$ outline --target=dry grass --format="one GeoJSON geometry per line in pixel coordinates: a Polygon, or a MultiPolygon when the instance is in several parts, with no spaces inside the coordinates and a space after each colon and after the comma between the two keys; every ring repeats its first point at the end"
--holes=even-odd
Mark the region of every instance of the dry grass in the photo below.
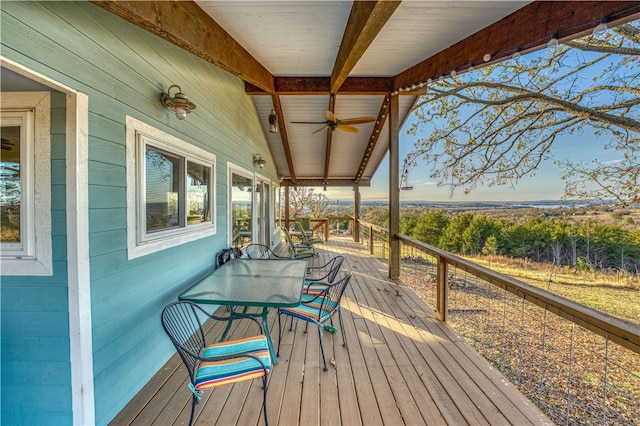
{"type": "Polygon", "coordinates": [[[546,290],[640,326],[640,295],[640,279],[632,274],[616,273],[573,271],[566,267],[560,268],[547,264],[533,262],[529,260],[515,259],[496,256],[469,258],[474,262],[527,283],[546,290]]]}
{"type": "Polygon", "coordinates": [[[20,228],[14,228],[3,225],[0,229],[0,241],[5,242],[20,242],[20,228]]]}
{"type": "MultiPolygon", "coordinates": [[[[640,417],[640,355],[610,342],[576,325],[570,321],[554,315],[490,284],[454,270],[450,279],[448,323],[557,424],[635,424],[640,417]]],[[[484,265],[529,282],[537,282],[540,287],[550,286],[552,292],[561,287],[568,293],[580,295],[582,300],[592,298],[592,305],[601,298],[610,302],[616,302],[629,316],[637,311],[638,286],[604,284],[599,280],[580,276],[556,274],[553,282],[549,283],[547,272],[530,263],[498,266],[494,260],[490,263],[484,258],[484,265]]],[[[425,301],[433,305],[436,291],[434,263],[407,259],[403,260],[402,279],[425,301]]],[[[638,321],[638,315],[631,318],[638,321]]]]}

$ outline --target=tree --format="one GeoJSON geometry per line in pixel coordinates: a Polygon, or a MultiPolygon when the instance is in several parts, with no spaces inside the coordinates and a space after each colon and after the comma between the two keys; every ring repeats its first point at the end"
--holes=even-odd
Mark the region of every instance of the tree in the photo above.
{"type": "Polygon", "coordinates": [[[373,207],[365,210],[364,213],[364,221],[378,226],[384,227],[388,227],[389,215],[389,209],[381,207],[373,207]]]}
{"type": "Polygon", "coordinates": [[[497,254],[499,249],[497,239],[494,235],[490,235],[486,240],[484,245],[482,248],[482,254],[486,256],[492,256],[497,254]]]}
{"type": "Polygon", "coordinates": [[[431,245],[438,245],[439,240],[448,224],[449,220],[442,210],[431,210],[419,218],[413,231],[412,237],[431,245]]]}
{"type": "MultiPolygon", "coordinates": [[[[305,187],[291,187],[289,193],[289,215],[294,218],[306,215],[309,215],[314,218],[327,216],[329,201],[326,195],[322,193],[316,193],[313,188],[305,187]]],[[[280,201],[284,207],[285,204],[285,200],[280,201]]],[[[284,192],[282,196],[284,197],[284,192]]]]}
{"type": "Polygon", "coordinates": [[[471,223],[473,219],[473,215],[470,213],[463,213],[458,215],[457,215],[450,219],[439,240],[438,247],[442,249],[450,252],[466,254],[463,250],[464,248],[464,240],[463,235],[464,233],[471,223]]]}
{"type": "Polygon", "coordinates": [[[467,228],[463,233],[463,252],[470,254],[474,254],[481,253],[487,239],[491,236],[499,235],[501,231],[500,227],[496,222],[484,215],[478,215],[473,217],[467,228]]]}
{"type": "Polygon", "coordinates": [[[452,192],[458,187],[469,193],[480,183],[492,185],[515,185],[520,178],[533,175],[543,160],[554,158],[552,148],[565,136],[571,134],[591,134],[608,141],[605,148],[618,154],[619,162],[603,162],[595,158],[592,164],[576,163],[566,160],[555,160],[564,170],[565,198],[615,200],[622,205],[640,202],[640,91],[640,23],[634,22],[610,30],[602,37],[590,35],[548,51],[535,52],[526,63],[521,59],[505,61],[479,70],[436,81],[428,87],[428,91],[417,104],[414,112],[418,119],[408,132],[415,136],[428,124],[432,129],[428,136],[417,140],[408,160],[413,166],[420,157],[433,165],[431,177],[438,179],[441,185],[449,185],[452,192]]]}
{"type": "Polygon", "coordinates": [[[310,197],[308,201],[308,207],[310,212],[310,216],[314,218],[328,217],[329,200],[325,193],[318,193],[311,189],[310,192],[311,192],[310,197]]]}

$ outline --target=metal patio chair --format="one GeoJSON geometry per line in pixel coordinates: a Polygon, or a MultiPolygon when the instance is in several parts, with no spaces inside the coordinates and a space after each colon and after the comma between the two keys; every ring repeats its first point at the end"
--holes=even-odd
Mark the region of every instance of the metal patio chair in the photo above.
{"type": "Polygon", "coordinates": [[[265,424],[268,424],[266,404],[267,390],[267,380],[272,364],[268,343],[259,322],[248,315],[236,314],[232,317],[220,317],[208,313],[197,304],[185,301],[170,303],[163,310],[161,319],[163,327],[176,349],[189,373],[190,380],[188,386],[192,393],[192,404],[189,425],[193,422],[194,412],[203,391],[219,386],[251,379],[262,378],[263,386],[263,408],[265,424]],[[201,321],[208,318],[220,321],[250,319],[256,323],[261,333],[254,336],[229,341],[214,343],[207,343],[201,321]]]}
{"type": "Polygon", "coordinates": [[[295,243],[289,231],[286,227],[281,227],[281,229],[284,234],[289,246],[289,253],[291,259],[302,259],[315,256],[317,255],[314,248],[310,245],[308,245],[301,243],[295,243]]]}
{"type": "Polygon", "coordinates": [[[276,254],[272,249],[265,245],[256,243],[253,243],[248,245],[244,248],[244,252],[248,258],[253,259],[290,259],[287,257],[281,256],[276,254]]]}
{"type": "Polygon", "coordinates": [[[309,245],[322,243],[324,241],[320,238],[313,236],[313,232],[304,228],[304,225],[297,219],[292,225],[296,232],[296,235],[299,234],[303,244],[309,245]]]}
{"type": "Polygon", "coordinates": [[[304,286],[303,293],[318,294],[325,288],[327,284],[332,284],[334,281],[345,259],[343,255],[337,255],[327,262],[326,264],[318,266],[307,266],[307,277],[304,281],[304,286]]]}
{"type": "MultiPolygon", "coordinates": [[[[325,289],[321,293],[316,295],[308,294],[303,296],[303,301],[295,307],[289,308],[278,308],[279,337],[277,354],[279,355],[280,343],[282,339],[282,328],[281,315],[287,315],[305,321],[318,325],[318,334],[325,372],[327,368],[322,339],[322,333],[323,329],[335,333],[340,331],[333,326],[333,314],[338,313],[340,328],[342,330],[343,346],[347,345],[341,313],[340,301],[353,274],[349,273],[333,284],[327,284],[325,289]]],[[[290,331],[292,330],[292,326],[290,326],[290,331]]]]}

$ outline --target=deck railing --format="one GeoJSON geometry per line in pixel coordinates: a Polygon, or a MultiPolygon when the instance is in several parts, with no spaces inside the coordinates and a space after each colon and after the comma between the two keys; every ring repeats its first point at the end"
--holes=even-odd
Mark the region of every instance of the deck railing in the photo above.
{"type": "MultiPolygon", "coordinates": [[[[401,264],[401,279],[435,310],[437,318],[446,322],[558,424],[639,424],[640,413],[640,328],[619,319],[494,271],[400,234],[401,264]]],[[[388,260],[389,234],[385,228],[360,222],[360,242],[379,258],[388,260]]]]}

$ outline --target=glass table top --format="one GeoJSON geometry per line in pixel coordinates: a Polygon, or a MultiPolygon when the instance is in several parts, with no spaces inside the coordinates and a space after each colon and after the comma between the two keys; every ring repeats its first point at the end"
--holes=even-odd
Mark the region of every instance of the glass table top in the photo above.
{"type": "Polygon", "coordinates": [[[300,301],[306,270],[306,262],[302,260],[233,259],[220,267],[178,296],[180,300],[186,300],[198,303],[272,307],[284,307],[297,305],[300,301]]]}

